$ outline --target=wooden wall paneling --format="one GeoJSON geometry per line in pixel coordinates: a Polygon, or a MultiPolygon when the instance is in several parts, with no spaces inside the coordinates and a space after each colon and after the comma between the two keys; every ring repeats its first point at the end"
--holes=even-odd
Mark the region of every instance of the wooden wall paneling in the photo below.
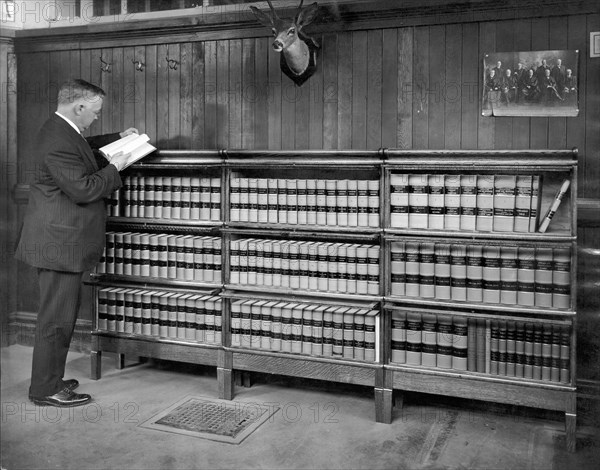
{"type": "MultiPolygon", "coordinates": [[[[102,76],[105,72],[102,72],[100,58],[102,51],[101,49],[91,49],[84,52],[86,53],[82,55],[82,59],[87,65],[82,64],[82,74],[84,70],[88,70],[87,74],[87,78],[82,77],[91,83],[104,89],[102,86],[102,76]]],[[[99,135],[103,133],[103,127],[102,125],[103,119],[102,115],[98,119],[93,122],[89,128],[85,131],[84,135],[88,136],[99,135]]],[[[102,114],[107,113],[106,103],[107,99],[104,99],[102,114]]]]}
{"type": "Polygon", "coordinates": [[[282,108],[284,105],[283,95],[284,80],[288,80],[283,75],[280,68],[280,56],[269,47],[268,60],[267,64],[268,68],[268,114],[268,148],[276,150],[282,148],[282,119],[283,121],[282,108]]]}
{"type": "Polygon", "coordinates": [[[430,51],[429,42],[430,40],[429,27],[416,27],[414,35],[413,62],[413,82],[412,86],[413,104],[413,148],[418,149],[427,149],[429,144],[429,130],[428,126],[429,104],[430,78],[430,51]]]}
{"type": "Polygon", "coordinates": [[[461,149],[462,121],[458,116],[462,116],[462,43],[462,25],[455,24],[445,26],[445,78],[442,87],[441,95],[444,105],[444,125],[443,138],[444,136],[443,148],[448,149],[461,149]]]}
{"type": "Polygon", "coordinates": [[[229,130],[229,136],[227,144],[228,148],[242,148],[242,83],[243,73],[242,40],[236,39],[228,41],[229,49],[229,72],[227,91],[228,100],[229,130]]]}
{"type": "Polygon", "coordinates": [[[269,91],[270,85],[269,81],[268,68],[270,45],[267,38],[255,38],[255,81],[251,85],[253,89],[250,95],[255,101],[254,106],[255,110],[254,115],[254,148],[259,149],[267,149],[269,145],[269,116],[270,112],[269,91]]]}
{"type": "Polygon", "coordinates": [[[337,123],[338,127],[338,149],[348,149],[352,148],[352,103],[353,83],[352,68],[353,64],[352,55],[353,48],[352,33],[338,33],[337,55],[338,59],[338,88],[337,92],[338,102],[338,119],[337,123]]]}
{"type": "MultiPolygon", "coordinates": [[[[599,58],[589,59],[589,49],[583,48],[581,59],[588,62],[586,77],[586,116],[585,120],[586,124],[585,159],[586,158],[584,190],[583,191],[584,197],[597,199],[600,198],[600,161],[600,63],[599,58]]],[[[591,31],[600,31],[600,15],[589,15],[587,21],[587,32],[588,38],[591,31]]]]}
{"type": "Polygon", "coordinates": [[[381,40],[381,130],[381,147],[388,148],[394,148],[398,147],[397,136],[398,122],[400,113],[399,100],[400,65],[398,59],[398,47],[399,43],[398,34],[398,29],[383,29],[381,40]]]}
{"type": "Polygon", "coordinates": [[[192,89],[192,110],[191,149],[202,149],[206,147],[205,140],[205,92],[206,88],[205,77],[205,51],[203,42],[192,42],[192,81],[191,85],[192,89]]]}
{"type": "Polygon", "coordinates": [[[57,94],[61,84],[65,81],[69,73],[70,67],[70,59],[68,53],[66,55],[64,51],[54,51],[49,53],[49,80],[46,87],[47,91],[46,102],[48,115],[56,111],[57,100],[56,102],[57,94]]]}
{"type": "Polygon", "coordinates": [[[427,96],[428,102],[428,148],[433,149],[444,149],[445,109],[446,103],[445,96],[446,76],[445,78],[446,58],[446,53],[445,48],[440,43],[445,40],[445,31],[446,27],[443,25],[430,26],[429,35],[429,84],[427,96]]]}
{"type": "Polygon", "coordinates": [[[180,50],[181,65],[180,80],[180,136],[179,149],[193,149],[197,148],[192,141],[192,133],[193,111],[192,107],[193,99],[192,95],[193,91],[193,46],[191,42],[181,43],[180,50]]]}
{"type": "Polygon", "coordinates": [[[217,41],[217,71],[216,78],[217,100],[217,114],[216,133],[217,137],[216,144],[216,148],[227,148],[230,130],[229,121],[229,70],[230,66],[229,55],[230,51],[228,41],[217,41]]]}
{"type": "MultiPolygon", "coordinates": [[[[483,80],[484,75],[483,62],[485,53],[496,52],[496,26],[494,22],[485,22],[479,24],[479,48],[478,61],[479,65],[478,69],[479,99],[481,104],[483,92],[483,80]]],[[[481,105],[480,103],[478,117],[478,139],[477,143],[478,149],[493,149],[495,140],[495,117],[481,115],[481,105]]]]}
{"type": "MultiPolygon", "coordinates": [[[[498,149],[513,149],[513,117],[507,116],[493,117],[495,124],[494,147],[498,149]]],[[[515,48],[514,44],[515,22],[511,21],[500,21],[496,23],[496,52],[514,52],[515,48]]],[[[513,68],[513,60],[503,62],[501,67],[505,70],[508,68],[513,68]]],[[[505,108],[507,107],[506,103],[500,101],[494,106],[505,108]]]]}
{"type": "MultiPolygon", "coordinates": [[[[549,50],[564,50],[568,49],[568,23],[564,17],[548,18],[549,40],[549,50]]],[[[554,117],[549,119],[548,128],[548,148],[565,148],[566,144],[566,117],[554,117]]],[[[554,63],[550,65],[554,67],[554,63]]],[[[566,66],[567,64],[562,64],[566,66]]]]}
{"type": "Polygon", "coordinates": [[[113,91],[112,81],[114,64],[113,63],[113,50],[110,48],[100,49],[100,55],[98,58],[98,65],[104,67],[111,67],[108,69],[101,70],[100,80],[98,84],[106,93],[106,98],[104,99],[102,112],[99,119],[101,122],[100,134],[104,134],[112,131],[113,102],[114,96],[112,95],[113,91]]]}
{"type": "MultiPolygon", "coordinates": [[[[548,117],[531,117],[531,125],[530,146],[534,149],[541,149],[548,148],[548,117]]],[[[549,34],[548,29],[548,18],[537,18],[532,20],[532,50],[548,50],[548,38],[549,34]]]]}
{"type": "Polygon", "coordinates": [[[323,35],[322,46],[322,53],[323,61],[322,65],[323,77],[323,149],[333,149],[337,148],[338,138],[338,108],[339,104],[338,65],[337,53],[338,43],[338,34],[331,34],[323,35]]]}
{"type": "Polygon", "coordinates": [[[310,136],[309,131],[310,107],[309,105],[310,97],[310,80],[314,77],[312,77],[300,87],[294,85],[294,93],[293,100],[295,104],[295,123],[294,146],[295,149],[305,149],[309,148],[309,140],[310,136]]]}
{"type": "Polygon", "coordinates": [[[579,111],[578,116],[568,118],[566,125],[566,144],[567,148],[572,148],[576,147],[579,149],[578,196],[583,198],[586,178],[585,163],[588,157],[585,145],[586,123],[586,99],[587,95],[586,80],[586,76],[588,59],[587,57],[588,53],[587,44],[589,40],[589,36],[587,32],[587,18],[583,15],[578,16],[570,16],[568,19],[568,47],[571,49],[579,49],[579,55],[578,71],[573,73],[578,76],[578,105],[579,111]]]}
{"type": "Polygon", "coordinates": [[[382,123],[382,44],[383,32],[380,30],[369,30],[367,38],[367,84],[366,88],[367,92],[366,127],[366,149],[377,149],[382,147],[382,137],[381,133],[382,123]]]}
{"type": "Polygon", "coordinates": [[[81,78],[81,50],[70,50],[69,52],[70,56],[69,63],[70,61],[69,78],[72,79],[81,78]]]}
{"type": "Polygon", "coordinates": [[[397,72],[397,119],[396,142],[395,147],[405,149],[413,148],[413,121],[415,82],[413,78],[414,66],[414,44],[415,30],[413,27],[398,29],[397,62],[398,69],[397,72]]]}
{"type": "Polygon", "coordinates": [[[478,144],[478,119],[481,118],[481,77],[480,73],[481,65],[481,60],[478,45],[479,40],[478,35],[479,29],[477,23],[467,23],[462,25],[461,84],[461,148],[466,149],[476,149],[478,144]]]}
{"type": "Polygon", "coordinates": [[[135,109],[136,97],[135,76],[136,72],[134,64],[135,51],[133,46],[128,46],[123,48],[123,83],[122,87],[123,91],[123,102],[122,125],[113,130],[120,132],[130,127],[134,127],[135,119],[135,109]]]}
{"type": "Polygon", "coordinates": [[[250,149],[254,149],[255,135],[255,126],[256,122],[255,115],[256,96],[258,90],[256,80],[256,40],[253,38],[242,40],[242,79],[240,85],[240,94],[242,102],[242,120],[241,143],[241,148],[250,149]]]}
{"type": "Polygon", "coordinates": [[[281,144],[280,148],[287,149],[292,149],[296,148],[295,138],[296,134],[296,96],[297,88],[293,81],[285,74],[281,74],[281,144]]]}
{"type": "Polygon", "coordinates": [[[145,132],[157,146],[158,142],[157,125],[157,112],[158,114],[157,102],[158,56],[158,46],[154,45],[145,46],[145,66],[144,70],[145,90],[145,95],[141,95],[143,100],[144,106],[140,109],[145,110],[145,115],[144,124],[145,132]]]}
{"type": "MultiPolygon", "coordinates": [[[[324,98],[323,65],[323,53],[322,48],[317,53],[317,69],[315,73],[310,79],[307,84],[309,88],[309,141],[307,149],[323,149],[323,129],[324,125],[323,120],[324,98]]],[[[314,38],[322,47],[323,41],[323,37],[317,34],[314,38]]]]}
{"type": "Polygon", "coordinates": [[[181,61],[180,44],[170,44],[167,49],[167,58],[172,61],[177,61],[179,65],[170,65],[167,62],[168,92],[167,96],[168,112],[168,148],[175,149],[180,149],[180,144],[181,132],[180,128],[181,122],[181,108],[180,104],[181,94],[181,61]]]}
{"type": "Polygon", "coordinates": [[[109,123],[108,122],[107,132],[119,132],[123,130],[124,122],[125,100],[125,77],[123,59],[124,61],[124,51],[122,47],[113,48],[113,64],[111,69],[112,87],[108,99],[112,104],[112,110],[109,123]]]}
{"type": "Polygon", "coordinates": [[[80,78],[94,84],[91,77],[91,50],[88,49],[84,50],[80,50],[80,67],[79,78],[80,78]]]}
{"type": "MultiPolygon", "coordinates": [[[[528,117],[514,117],[513,120],[512,136],[513,148],[518,149],[524,149],[529,148],[530,118],[528,117]]],[[[528,19],[514,21],[514,51],[531,51],[531,21],[528,19]]],[[[512,66],[516,67],[517,63],[512,66]]]]}
{"type": "Polygon", "coordinates": [[[131,67],[134,69],[132,85],[134,89],[134,112],[132,125],[141,133],[146,133],[149,137],[151,142],[155,144],[155,134],[148,134],[145,110],[146,108],[146,78],[147,70],[146,49],[142,46],[136,46],[134,49],[133,60],[143,63],[142,70],[137,70],[134,63],[131,63],[131,67]]]}
{"type": "Polygon", "coordinates": [[[367,99],[368,95],[368,90],[373,84],[368,82],[368,43],[368,33],[365,31],[356,31],[351,33],[352,45],[351,43],[352,58],[351,77],[352,91],[350,107],[351,113],[351,148],[362,149],[367,148],[367,112],[369,104],[367,99]]]}
{"type": "Polygon", "coordinates": [[[167,58],[167,46],[163,45],[157,47],[156,70],[156,97],[154,105],[156,109],[156,140],[158,148],[165,149],[169,149],[169,96],[169,76],[167,58]]]}
{"type": "Polygon", "coordinates": [[[205,47],[205,113],[204,117],[205,135],[205,148],[210,149],[216,149],[218,134],[217,129],[218,125],[217,118],[217,110],[218,106],[217,97],[217,41],[208,41],[204,43],[205,47]]]}

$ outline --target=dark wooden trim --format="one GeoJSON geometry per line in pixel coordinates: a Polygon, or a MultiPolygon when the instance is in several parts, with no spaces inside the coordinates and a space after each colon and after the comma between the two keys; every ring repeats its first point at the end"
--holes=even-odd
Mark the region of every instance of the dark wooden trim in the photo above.
{"type": "Polygon", "coordinates": [[[600,199],[596,199],[578,198],[577,203],[578,223],[578,227],[592,228],[593,227],[600,227],[600,199]]]}
{"type": "MultiPolygon", "coordinates": [[[[597,0],[480,0],[476,1],[460,0],[451,1],[439,0],[392,0],[380,1],[370,0],[362,2],[325,2],[321,5],[325,13],[320,22],[310,27],[309,32],[315,34],[359,30],[392,28],[427,25],[494,21],[594,13],[600,12],[597,0]]],[[[249,9],[240,10],[238,4],[236,9],[224,9],[193,16],[133,21],[125,19],[116,22],[47,29],[19,30],[15,31],[17,53],[121,46],[125,44],[162,44],[213,40],[253,38],[269,36],[268,31],[258,23],[249,9]]]]}

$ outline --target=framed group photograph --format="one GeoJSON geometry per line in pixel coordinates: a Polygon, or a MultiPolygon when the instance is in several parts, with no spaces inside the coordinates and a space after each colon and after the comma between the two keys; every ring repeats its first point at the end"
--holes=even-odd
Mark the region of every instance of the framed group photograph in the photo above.
{"type": "Polygon", "coordinates": [[[483,80],[482,114],[488,116],[577,116],[579,111],[578,82],[578,50],[548,50],[539,51],[488,53],[484,55],[483,80]]]}

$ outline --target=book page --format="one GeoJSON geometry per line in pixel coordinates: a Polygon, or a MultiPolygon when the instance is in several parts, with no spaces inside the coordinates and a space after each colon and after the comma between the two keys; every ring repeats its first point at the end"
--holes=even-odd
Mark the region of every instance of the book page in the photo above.
{"type": "Polygon", "coordinates": [[[121,150],[123,146],[135,140],[140,136],[137,134],[131,134],[125,137],[124,137],[104,146],[99,149],[107,158],[111,158],[114,154],[121,150]]]}

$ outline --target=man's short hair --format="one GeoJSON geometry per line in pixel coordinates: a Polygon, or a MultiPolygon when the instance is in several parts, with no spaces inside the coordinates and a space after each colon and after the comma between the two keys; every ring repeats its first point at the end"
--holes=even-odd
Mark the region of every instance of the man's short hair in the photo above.
{"type": "Polygon", "coordinates": [[[58,95],[58,105],[72,103],[82,98],[86,100],[94,101],[97,97],[104,98],[106,93],[99,87],[81,79],[73,79],[61,85],[58,95]]]}

